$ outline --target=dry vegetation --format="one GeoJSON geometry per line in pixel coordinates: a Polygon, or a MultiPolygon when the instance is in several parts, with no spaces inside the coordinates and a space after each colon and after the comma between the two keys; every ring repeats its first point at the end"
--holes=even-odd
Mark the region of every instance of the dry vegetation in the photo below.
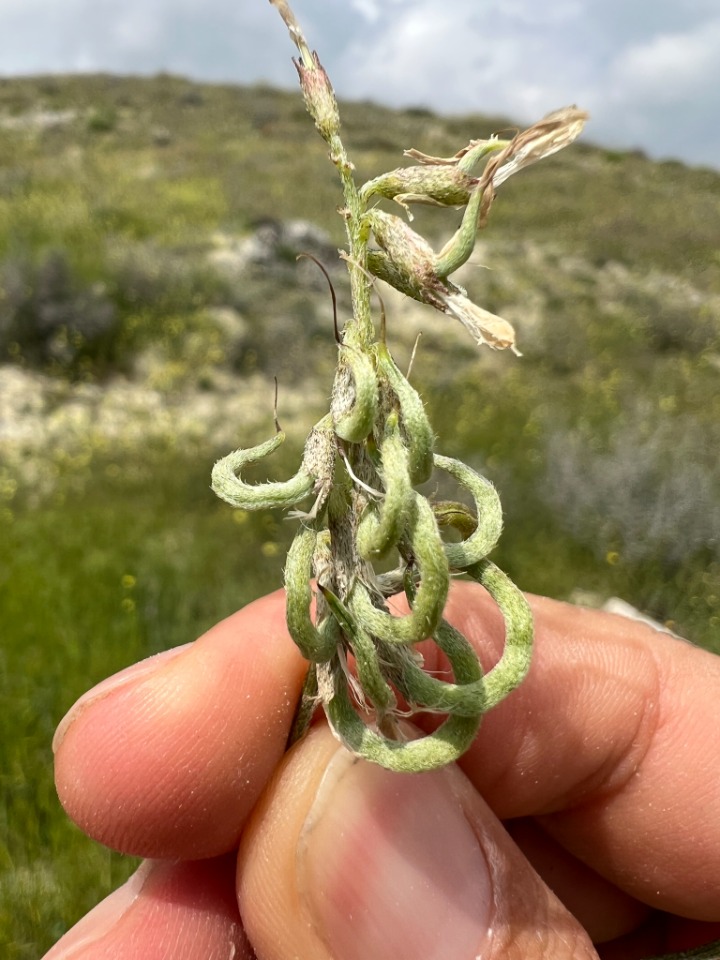
{"type": "MultiPolygon", "coordinates": [[[[53,725],[84,687],[140,656],[187,640],[242,602],[278,584],[287,532],[279,518],[234,523],[208,490],[210,466],[217,453],[271,431],[272,376],[279,375],[282,426],[301,437],[322,406],[334,361],[329,300],[320,277],[294,254],[310,249],[332,269],[343,226],[329,214],[339,202],[334,176],[297,96],[260,88],[210,87],[163,75],[151,80],[97,77],[3,81],[0,89],[0,607],[3,626],[0,785],[3,793],[0,890],[8,911],[0,926],[8,958],[34,958],[130,867],[79,837],[59,812],[51,787],[49,746],[53,725]],[[69,899],[61,878],[69,872],[82,895],[69,899]]],[[[425,331],[412,379],[424,390],[444,450],[482,468],[499,485],[508,522],[499,560],[522,587],[563,597],[619,595],[699,642],[720,651],[720,246],[720,173],[580,145],[500,189],[491,225],[463,279],[476,300],[516,323],[523,359],[478,352],[459,331],[396,296],[387,296],[390,346],[406,362],[417,329],[425,331]]],[[[507,124],[499,118],[442,118],[421,110],[397,114],[368,104],[349,104],[342,110],[361,177],[396,166],[405,146],[441,155],[507,124]]],[[[437,236],[447,217],[421,211],[423,230],[437,236]]],[[[341,269],[337,270],[338,295],[347,309],[341,269]]]]}

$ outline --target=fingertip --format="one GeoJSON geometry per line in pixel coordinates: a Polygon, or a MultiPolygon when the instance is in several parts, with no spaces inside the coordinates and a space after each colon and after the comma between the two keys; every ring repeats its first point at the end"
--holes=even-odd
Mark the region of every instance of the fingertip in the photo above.
{"type": "Polygon", "coordinates": [[[194,858],[218,855],[236,844],[243,823],[284,749],[305,666],[288,636],[284,620],[284,596],[278,593],[263,598],[218,624],[180,654],[114,687],[107,688],[85,703],[66,730],[56,756],[56,778],[59,797],[68,814],[86,833],[108,846],[139,856],[167,858],[194,858]]]}
{"type": "Polygon", "coordinates": [[[128,957],[139,960],[170,956],[175,960],[227,960],[228,956],[240,960],[252,960],[253,955],[242,927],[234,891],[234,856],[192,863],[145,862],[128,881],[99,904],[65,935],[46,955],[44,960],[101,960],[105,958],[128,957]]]}

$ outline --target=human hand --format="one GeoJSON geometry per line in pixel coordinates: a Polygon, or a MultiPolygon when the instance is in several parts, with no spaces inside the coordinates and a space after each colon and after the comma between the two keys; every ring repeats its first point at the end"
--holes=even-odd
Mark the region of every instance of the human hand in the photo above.
{"type": "MultiPolygon", "coordinates": [[[[128,883],[92,911],[47,954],[46,960],[253,958],[261,960],[571,960],[631,960],[720,937],[720,723],[720,659],[640,624],[540,598],[531,598],[537,634],[534,662],[524,685],[485,718],[477,739],[458,767],[424,774],[397,775],[349,756],[321,723],[286,756],[284,749],[305,666],[285,631],[283,596],[276,592],[219,624],[195,643],[140,663],[86,694],[61,724],[55,741],[58,795],[70,816],[91,836],[115,849],[150,858],[128,883]]],[[[502,645],[502,620],[481,587],[457,583],[447,613],[491,665],[502,645]]],[[[433,647],[426,651],[427,668],[439,667],[433,647]]]]}

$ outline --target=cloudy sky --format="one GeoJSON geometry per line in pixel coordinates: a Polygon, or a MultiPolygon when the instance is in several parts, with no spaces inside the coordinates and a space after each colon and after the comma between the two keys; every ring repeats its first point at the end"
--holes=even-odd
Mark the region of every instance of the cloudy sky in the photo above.
{"type": "MultiPolygon", "coordinates": [[[[442,112],[481,111],[530,122],[554,108],[574,102],[592,112],[587,139],[607,146],[643,149],[653,157],[672,157],[720,168],[720,0],[294,0],[293,6],[312,47],[317,49],[340,97],[369,98],[390,105],[427,106],[442,112]]],[[[287,87],[297,82],[289,58],[293,51],[277,13],[266,0],[0,0],[0,75],[78,71],[105,71],[148,74],[164,70],[199,79],[247,83],[261,80],[287,87]]]]}

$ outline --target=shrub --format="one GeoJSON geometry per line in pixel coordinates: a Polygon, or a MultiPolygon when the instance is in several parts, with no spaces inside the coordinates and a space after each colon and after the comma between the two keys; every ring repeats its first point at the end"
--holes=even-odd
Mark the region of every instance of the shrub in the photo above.
{"type": "Polygon", "coordinates": [[[598,450],[594,439],[579,429],[551,434],[547,446],[546,475],[541,489],[544,500],[553,507],[564,526],[578,542],[591,546],[602,559],[612,550],[629,563],[652,560],[675,568],[703,552],[720,559],[720,477],[717,470],[716,452],[720,441],[720,429],[715,430],[716,437],[708,436],[708,428],[689,415],[663,419],[641,416],[634,417],[598,450]]]}
{"type": "Polygon", "coordinates": [[[74,278],[66,255],[60,251],[52,251],[36,264],[28,260],[7,260],[0,270],[0,282],[3,294],[0,303],[0,355],[3,359],[22,360],[33,365],[54,366],[72,372],[84,358],[97,362],[106,355],[118,326],[118,313],[103,284],[81,284],[74,278]]]}

